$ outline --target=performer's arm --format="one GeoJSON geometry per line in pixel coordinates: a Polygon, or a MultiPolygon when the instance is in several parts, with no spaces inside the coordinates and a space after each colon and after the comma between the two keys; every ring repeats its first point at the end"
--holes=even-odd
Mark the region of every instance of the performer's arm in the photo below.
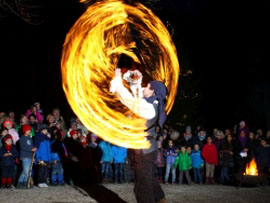
{"type": "Polygon", "coordinates": [[[125,88],[122,82],[121,73],[120,69],[117,69],[115,73],[115,77],[111,82],[111,92],[112,90],[116,92],[121,102],[122,103],[126,106],[133,112],[137,115],[141,117],[146,119],[150,119],[154,118],[156,114],[153,104],[149,103],[144,99],[143,98],[139,98],[133,97],[131,93],[125,88]]]}

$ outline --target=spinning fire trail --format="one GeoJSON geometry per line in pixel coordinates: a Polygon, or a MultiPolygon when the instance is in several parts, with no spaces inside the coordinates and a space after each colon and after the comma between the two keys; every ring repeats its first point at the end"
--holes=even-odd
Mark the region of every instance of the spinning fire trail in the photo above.
{"type": "Polygon", "coordinates": [[[67,35],[63,48],[62,58],[61,62],[63,87],[67,98],[73,110],[87,128],[92,132],[96,134],[103,139],[117,145],[136,149],[149,147],[149,143],[145,138],[145,120],[135,115],[122,105],[115,94],[110,93],[110,82],[112,79],[121,54],[127,55],[134,61],[138,63],[143,63],[144,72],[154,80],[158,80],[164,82],[169,91],[169,95],[167,95],[166,109],[167,115],[172,108],[177,91],[179,72],[179,65],[175,47],[169,34],[166,28],[163,24],[149,9],[138,3],[132,5],[126,4],[120,0],[106,0],[91,5],[73,26],[67,35]],[[140,59],[133,51],[138,50],[140,59]]]}

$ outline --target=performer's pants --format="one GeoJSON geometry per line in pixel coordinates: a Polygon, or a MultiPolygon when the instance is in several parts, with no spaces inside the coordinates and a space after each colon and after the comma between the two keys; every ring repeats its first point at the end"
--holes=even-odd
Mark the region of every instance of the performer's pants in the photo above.
{"type": "Polygon", "coordinates": [[[137,151],[133,154],[134,158],[133,157],[134,165],[134,192],[138,203],[153,203],[157,202],[163,198],[165,197],[165,195],[162,189],[155,176],[155,162],[157,155],[157,151],[152,152],[147,154],[143,154],[142,150],[134,150],[137,151]]]}

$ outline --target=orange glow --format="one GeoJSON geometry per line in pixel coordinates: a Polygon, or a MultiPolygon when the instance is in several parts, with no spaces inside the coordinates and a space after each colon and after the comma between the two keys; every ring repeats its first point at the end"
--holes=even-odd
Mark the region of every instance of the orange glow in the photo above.
{"type": "Polygon", "coordinates": [[[243,174],[246,175],[251,175],[256,176],[258,175],[258,171],[256,162],[254,158],[253,158],[250,163],[247,164],[245,173],[243,174]]]}
{"type": "Polygon", "coordinates": [[[163,24],[149,9],[138,3],[130,5],[126,4],[121,0],[104,0],[91,5],[73,26],[67,35],[64,43],[61,62],[62,74],[62,85],[68,101],[74,112],[88,129],[103,139],[119,146],[136,149],[149,147],[149,143],[145,138],[145,120],[136,116],[125,107],[120,102],[116,95],[109,92],[110,82],[114,76],[114,72],[117,67],[117,63],[121,54],[124,54],[132,58],[135,62],[140,63],[140,61],[132,50],[137,48],[143,61],[146,66],[145,72],[152,77],[152,79],[163,81],[170,92],[167,97],[166,110],[168,115],[173,105],[177,90],[179,74],[179,65],[175,47],[169,34],[166,28],[163,24]],[[133,32],[136,32],[136,43],[133,32]],[[138,48],[138,40],[141,42],[138,48]]]}

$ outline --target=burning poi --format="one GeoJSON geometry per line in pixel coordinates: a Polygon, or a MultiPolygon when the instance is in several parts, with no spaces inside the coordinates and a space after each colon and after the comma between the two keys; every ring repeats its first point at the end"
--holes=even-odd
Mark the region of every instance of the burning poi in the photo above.
{"type": "MultiPolygon", "coordinates": [[[[179,65],[175,47],[169,33],[161,21],[147,8],[139,3],[126,4],[123,0],[104,0],[91,5],[73,26],[67,35],[64,43],[61,63],[63,88],[69,103],[75,113],[89,130],[108,142],[124,147],[136,149],[149,148],[150,146],[149,141],[145,139],[146,134],[146,119],[137,115],[119,101],[117,95],[110,91],[110,82],[113,78],[121,54],[123,54],[131,58],[135,62],[142,65],[144,69],[142,77],[146,74],[153,80],[162,81],[169,91],[166,100],[165,110],[168,115],[172,107],[177,91],[179,72],[179,65]],[[138,50],[136,54],[134,50],[138,50]]],[[[138,106],[139,99],[131,101],[133,106],[138,106]]],[[[128,82],[128,75],[124,75],[128,82]]]]}

